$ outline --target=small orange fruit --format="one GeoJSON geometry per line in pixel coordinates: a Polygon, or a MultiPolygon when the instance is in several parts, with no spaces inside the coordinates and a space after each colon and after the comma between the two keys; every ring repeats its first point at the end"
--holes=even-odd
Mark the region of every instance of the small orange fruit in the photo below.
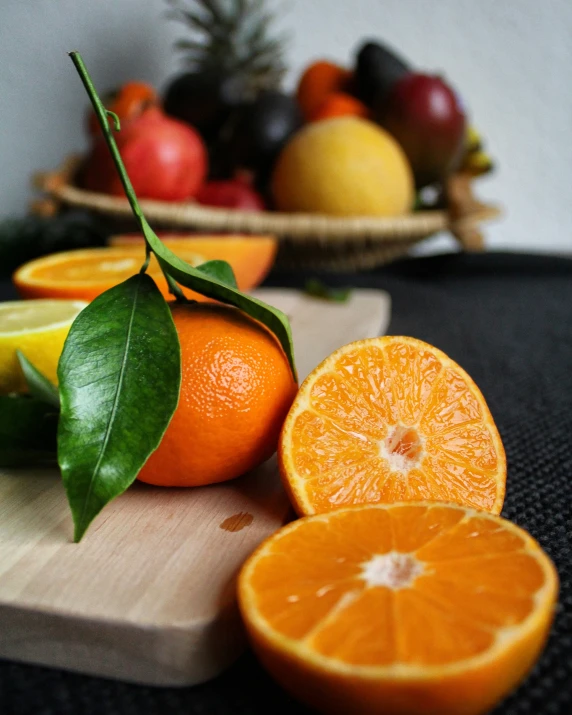
{"type": "MultiPolygon", "coordinates": [[[[77,250],[58,253],[33,260],[20,267],[13,276],[13,280],[21,296],[25,298],[64,298],[90,301],[109,288],[128,278],[138,271],[143,262],[145,254],[143,241],[139,236],[139,240],[119,239],[114,247],[77,250]]],[[[262,236],[252,237],[216,237],[204,236],[196,238],[166,239],[164,244],[193,267],[209,260],[227,260],[233,268],[239,288],[244,291],[251,289],[260,283],[270,269],[274,260],[277,245],[275,238],[262,236]]],[[[166,281],[153,255],[148,272],[156,282],[163,295],[170,297],[166,281]]],[[[207,300],[202,296],[183,288],[185,295],[196,300],[207,300]]]]}
{"type": "Polygon", "coordinates": [[[369,116],[369,110],[363,103],[351,95],[341,92],[336,92],[327,96],[321,106],[313,115],[311,121],[319,121],[330,118],[342,116],[356,116],[366,118],[369,116]]]}
{"type": "Polygon", "coordinates": [[[182,378],[179,403],[159,447],[150,457],[138,476],[141,481],[161,486],[195,486],[230,480],[259,465],[274,453],[283,421],[297,390],[287,358],[274,335],[262,325],[237,309],[227,306],[211,304],[173,305],[171,309],[181,346],[182,378]]]}
{"type": "Polygon", "coordinates": [[[304,212],[343,216],[395,216],[407,213],[413,205],[414,187],[412,172],[404,153],[393,137],[372,122],[355,116],[344,116],[310,123],[295,134],[280,153],[272,174],[272,192],[277,208],[282,211],[304,212]]]}
{"type": "Polygon", "coordinates": [[[303,383],[284,424],[279,449],[279,463],[284,484],[298,513],[313,514],[352,504],[425,500],[450,501],[500,514],[505,494],[506,460],[500,436],[481,392],[465,371],[438,349],[414,338],[386,336],[352,343],[336,351],[313,371],[303,383]]]}
{"type": "Polygon", "coordinates": [[[297,89],[297,97],[298,103],[306,120],[311,120],[315,114],[320,108],[327,96],[335,92],[343,91],[349,83],[352,73],[339,65],[326,60],[319,60],[309,65],[302,74],[297,89]]]}
{"type": "MultiPolygon", "coordinates": [[[[153,87],[147,83],[139,81],[132,81],[126,83],[103,99],[106,108],[117,115],[122,126],[143,114],[148,108],[157,106],[160,102],[157,93],[153,87]]],[[[101,130],[98,119],[91,106],[88,113],[88,133],[92,136],[99,136],[101,130]]],[[[113,127],[113,117],[108,117],[109,126],[113,127]]]]}
{"type": "Polygon", "coordinates": [[[449,504],[420,503],[353,507],[295,521],[266,540],[244,565],[239,578],[239,604],[250,638],[263,664],[282,686],[306,703],[327,714],[474,715],[487,712],[522,679],[536,660],[546,640],[557,598],[558,578],[553,564],[527,532],[499,517],[449,504]]]}

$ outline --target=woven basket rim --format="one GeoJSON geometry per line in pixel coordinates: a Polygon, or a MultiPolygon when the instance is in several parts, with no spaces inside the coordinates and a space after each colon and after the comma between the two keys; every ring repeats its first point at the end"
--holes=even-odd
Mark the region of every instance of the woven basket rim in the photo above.
{"type": "MultiPolygon", "coordinates": [[[[346,241],[354,237],[385,241],[409,241],[416,237],[422,238],[447,228],[449,224],[449,214],[445,211],[421,211],[410,215],[397,217],[340,217],[312,214],[271,212],[267,211],[251,212],[241,210],[206,207],[193,202],[179,203],[142,199],[139,203],[148,220],[163,222],[182,227],[253,233],[271,233],[280,238],[304,240],[321,237],[346,241]]],[[[63,203],[117,216],[131,217],[132,212],[127,199],[84,190],[69,184],[64,184],[49,192],[63,203]]]]}
{"type": "MultiPolygon", "coordinates": [[[[460,234],[468,235],[478,228],[480,222],[496,217],[500,213],[497,207],[471,200],[468,210],[459,212],[452,206],[445,210],[420,211],[401,216],[389,217],[365,216],[347,217],[305,213],[287,213],[270,211],[250,212],[242,210],[203,206],[194,202],[175,203],[141,198],[140,203],[148,221],[174,229],[183,229],[206,232],[273,235],[280,241],[302,248],[313,245],[382,246],[411,245],[443,230],[449,230],[463,243],[460,234]]],[[[36,174],[34,184],[57,202],[90,210],[111,216],[131,218],[132,211],[126,198],[88,191],[77,186],[72,182],[81,158],[74,154],[66,159],[56,171],[36,174]]],[[[459,175],[462,181],[470,183],[471,177],[459,175]]]]}

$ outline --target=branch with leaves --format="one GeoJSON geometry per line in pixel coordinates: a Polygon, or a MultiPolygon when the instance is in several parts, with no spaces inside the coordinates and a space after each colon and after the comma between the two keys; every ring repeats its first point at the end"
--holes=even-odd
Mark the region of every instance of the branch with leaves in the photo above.
{"type": "Polygon", "coordinates": [[[57,428],[57,457],[75,525],[74,540],[80,540],[97,514],[131,485],[150,455],[159,445],[178,403],[181,380],[181,361],[179,341],[168,304],[146,272],[151,254],[155,255],[176,300],[185,300],[181,285],[207,297],[236,307],[265,325],[274,333],[284,350],[296,379],[291,329],[287,317],[280,311],[238,290],[231,265],[217,259],[192,268],[163,244],[146,221],[123,163],[112,132],[121,130],[119,120],[114,115],[114,128],[109,127],[108,116],[79,53],[71,52],[71,57],[93,106],[134,215],[145,238],[146,259],[139,273],[101,294],[78,315],[69,332],[58,366],[59,391],[21,355],[20,361],[31,395],[0,398],[0,465],[7,466],[32,462],[50,462],[55,458],[57,428]]]}

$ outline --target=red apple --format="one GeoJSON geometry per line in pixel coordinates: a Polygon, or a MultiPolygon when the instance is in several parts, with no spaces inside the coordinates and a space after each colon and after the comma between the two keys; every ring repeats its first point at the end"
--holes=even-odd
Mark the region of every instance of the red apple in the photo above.
{"type": "MultiPolygon", "coordinates": [[[[115,137],[125,166],[138,197],[169,201],[183,201],[195,196],[207,173],[207,150],[199,134],[189,126],[167,116],[158,108],[151,108],[139,117],[128,123],[115,137]]],[[[82,185],[89,190],[120,196],[125,194],[104,139],[101,135],[95,141],[86,162],[82,176],[82,185]]]]}
{"type": "Polygon", "coordinates": [[[374,115],[378,122],[392,134],[403,148],[414,171],[417,186],[421,187],[443,179],[455,169],[462,156],[465,134],[466,118],[458,96],[440,77],[416,73],[411,73],[406,75],[395,84],[383,106],[375,108],[374,115]]]}
{"type": "Polygon", "coordinates": [[[265,206],[262,197],[253,188],[243,181],[235,179],[236,180],[229,180],[211,181],[204,184],[198,192],[196,198],[199,203],[204,205],[239,209],[249,211],[259,211],[264,210],[265,206]]]}

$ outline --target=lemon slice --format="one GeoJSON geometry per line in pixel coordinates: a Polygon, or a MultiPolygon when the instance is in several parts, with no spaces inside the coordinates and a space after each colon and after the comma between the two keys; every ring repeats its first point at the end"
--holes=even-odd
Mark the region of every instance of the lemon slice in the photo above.
{"type": "Polygon", "coordinates": [[[43,300],[15,301],[0,303],[0,395],[12,392],[25,391],[26,387],[16,354],[18,348],[52,382],[57,382],[57,366],[64,342],[74,319],[87,304],[82,301],[75,301],[47,299],[43,300]]]}

